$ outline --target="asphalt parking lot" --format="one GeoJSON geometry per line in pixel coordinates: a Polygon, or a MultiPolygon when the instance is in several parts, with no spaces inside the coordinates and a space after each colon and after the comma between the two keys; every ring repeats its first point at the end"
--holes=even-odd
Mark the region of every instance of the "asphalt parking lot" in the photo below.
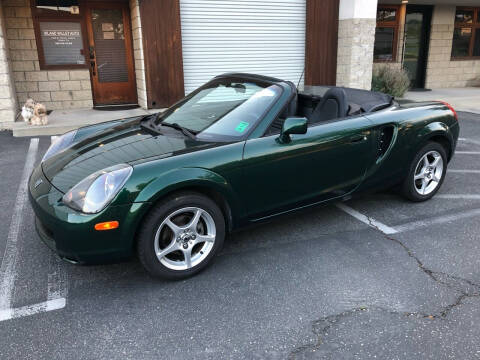
{"type": "Polygon", "coordinates": [[[101,266],[76,266],[60,261],[38,238],[33,227],[33,214],[21,184],[28,161],[38,162],[50,144],[50,138],[14,138],[7,132],[0,133],[0,254],[0,358],[44,359],[187,358],[282,359],[286,358],[351,359],[471,359],[480,358],[480,163],[480,115],[460,113],[461,137],[442,188],[434,199],[418,204],[408,202],[393,192],[364,195],[340,205],[335,204],[287,216],[232,235],[214,264],[196,277],[178,282],[165,282],[150,278],[135,259],[124,263],[101,266]]]}

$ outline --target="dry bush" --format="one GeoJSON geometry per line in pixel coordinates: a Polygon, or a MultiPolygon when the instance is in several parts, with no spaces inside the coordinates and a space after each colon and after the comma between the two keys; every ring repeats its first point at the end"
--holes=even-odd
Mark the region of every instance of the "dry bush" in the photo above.
{"type": "Polygon", "coordinates": [[[410,85],[410,81],[407,73],[404,69],[394,68],[384,65],[377,68],[373,71],[372,82],[372,90],[381,92],[389,94],[395,97],[402,97],[407,90],[409,89],[410,85]]]}

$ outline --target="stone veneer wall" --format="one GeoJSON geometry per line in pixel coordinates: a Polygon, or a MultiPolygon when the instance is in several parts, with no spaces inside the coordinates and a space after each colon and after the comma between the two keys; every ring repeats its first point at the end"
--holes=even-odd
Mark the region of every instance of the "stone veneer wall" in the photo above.
{"type": "Polygon", "coordinates": [[[13,80],[10,68],[9,59],[9,54],[5,37],[6,31],[4,21],[3,10],[1,0],[0,2],[0,128],[9,127],[8,124],[14,122],[16,117],[17,109],[15,92],[13,84],[13,80]]]}
{"type": "Polygon", "coordinates": [[[341,86],[364,89],[370,90],[371,86],[373,59],[373,51],[376,23],[376,19],[358,18],[348,19],[339,20],[338,36],[337,73],[337,86],[341,86]]]}
{"type": "Polygon", "coordinates": [[[130,5],[132,29],[133,44],[134,52],[135,68],[137,91],[138,103],[142,108],[147,109],[147,99],[146,84],[144,60],[142,31],[141,24],[139,5],[139,0],[130,0],[130,5]]]}
{"type": "Polygon", "coordinates": [[[6,32],[18,102],[20,106],[28,98],[44,103],[48,109],[89,108],[93,107],[90,77],[88,69],[65,71],[44,71],[40,70],[32,17],[28,0],[4,0],[4,17],[6,24],[6,32]]]}
{"type": "MultiPolygon", "coordinates": [[[[10,57],[10,64],[13,71],[13,76],[17,96],[20,107],[27,98],[32,98],[45,104],[48,109],[60,109],[89,108],[93,107],[93,103],[89,69],[73,70],[53,70],[44,71],[40,70],[32,17],[28,0],[3,0],[4,10],[3,18],[6,24],[6,35],[10,57]]],[[[147,103],[142,36],[138,0],[130,0],[130,5],[133,41],[138,100],[140,106],[146,109],[147,103]]]]}
{"type": "Polygon", "coordinates": [[[427,67],[426,82],[426,87],[434,89],[439,88],[461,87],[472,86],[480,86],[480,60],[461,60],[451,61],[451,54],[453,38],[455,12],[455,5],[436,5],[433,14],[427,67]]]}

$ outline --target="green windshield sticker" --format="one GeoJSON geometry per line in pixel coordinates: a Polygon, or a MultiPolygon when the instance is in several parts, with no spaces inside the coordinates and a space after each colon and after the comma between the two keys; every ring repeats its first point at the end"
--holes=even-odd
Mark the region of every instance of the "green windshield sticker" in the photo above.
{"type": "Polygon", "coordinates": [[[249,125],[249,123],[247,122],[243,122],[243,121],[239,123],[235,129],[235,131],[236,131],[240,133],[244,132],[249,125]]]}

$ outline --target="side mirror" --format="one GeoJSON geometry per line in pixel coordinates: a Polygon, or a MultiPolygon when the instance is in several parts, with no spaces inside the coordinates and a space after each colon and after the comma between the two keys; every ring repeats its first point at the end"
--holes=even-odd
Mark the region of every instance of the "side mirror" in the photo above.
{"type": "Polygon", "coordinates": [[[280,135],[278,139],[280,143],[287,143],[291,141],[290,134],[305,134],[307,131],[307,124],[308,120],[304,117],[288,117],[285,121],[282,128],[280,135]]]}

